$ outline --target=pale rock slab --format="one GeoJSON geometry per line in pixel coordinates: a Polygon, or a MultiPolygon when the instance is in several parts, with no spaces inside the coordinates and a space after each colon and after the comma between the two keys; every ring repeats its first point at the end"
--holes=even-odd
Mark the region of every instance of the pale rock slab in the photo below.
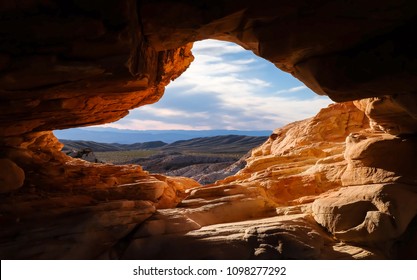
{"type": "Polygon", "coordinates": [[[369,244],[381,243],[395,240],[403,234],[412,220],[417,214],[417,186],[395,183],[387,183],[385,184],[374,184],[343,188],[337,191],[315,200],[312,205],[312,210],[314,218],[317,222],[323,226],[339,240],[369,244]]]}
{"type": "Polygon", "coordinates": [[[392,95],[363,99],[354,101],[354,104],[367,115],[370,120],[371,127],[376,131],[382,131],[387,133],[396,135],[413,134],[417,133],[417,101],[415,98],[414,94],[398,94],[396,95],[392,95]]]}
{"type": "Polygon", "coordinates": [[[344,155],[348,163],[347,168],[341,178],[343,186],[361,185],[377,183],[399,182],[407,184],[417,185],[417,138],[411,135],[402,137],[390,135],[391,134],[362,132],[363,133],[353,133],[346,138],[346,148],[344,155]]]}

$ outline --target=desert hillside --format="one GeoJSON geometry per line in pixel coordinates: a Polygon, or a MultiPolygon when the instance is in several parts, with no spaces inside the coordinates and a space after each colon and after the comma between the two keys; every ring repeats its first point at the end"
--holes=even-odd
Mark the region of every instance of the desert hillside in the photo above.
{"type": "Polygon", "coordinates": [[[169,144],[160,141],[130,144],[106,143],[101,143],[90,141],[60,140],[64,145],[62,151],[66,154],[76,158],[80,158],[92,162],[96,162],[118,164],[139,164],[146,171],[168,175],[189,177],[195,180],[201,184],[206,184],[213,183],[218,180],[234,174],[246,165],[245,160],[252,149],[262,144],[268,138],[257,136],[225,135],[223,136],[203,137],[179,141],[169,144]]]}

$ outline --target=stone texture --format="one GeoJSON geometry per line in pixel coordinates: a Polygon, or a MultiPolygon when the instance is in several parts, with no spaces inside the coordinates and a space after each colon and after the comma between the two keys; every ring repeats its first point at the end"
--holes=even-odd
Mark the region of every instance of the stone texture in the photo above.
{"type": "Polygon", "coordinates": [[[347,169],[342,176],[342,182],[344,186],[355,185],[360,185],[376,183],[399,182],[410,184],[417,185],[417,175],[416,171],[417,161],[417,144],[415,136],[399,137],[387,134],[382,134],[358,133],[349,135],[346,140],[346,149],[344,155],[348,163],[347,169]]]}
{"type": "Polygon", "coordinates": [[[381,132],[364,131],[349,135],[346,140],[346,149],[344,155],[348,163],[346,169],[341,178],[343,185],[347,187],[318,199],[313,204],[313,212],[314,218],[338,239],[350,242],[369,244],[385,247],[387,251],[393,250],[395,241],[401,239],[403,235],[410,235],[406,232],[412,221],[417,215],[416,203],[417,199],[416,163],[415,158],[416,149],[415,136],[409,134],[396,136],[381,132]]]}
{"type": "Polygon", "coordinates": [[[0,194],[0,258],[5,259],[87,259],[96,258],[123,239],[136,227],[154,213],[156,208],[175,207],[186,195],[186,189],[198,186],[197,182],[188,178],[172,178],[143,171],[140,166],[129,165],[121,166],[93,163],[67,156],[59,150],[64,146],[49,132],[38,132],[16,137],[3,138],[3,151],[9,158],[13,158],[26,172],[24,185],[12,194],[0,194]]]}
{"type": "MultiPolygon", "coordinates": [[[[137,235],[128,245],[120,257],[124,259],[255,259],[259,260],[264,259],[362,259],[384,258],[382,254],[376,250],[372,251],[364,248],[334,242],[311,218],[302,214],[294,214],[232,223],[224,223],[204,227],[200,229],[190,226],[185,226],[185,232],[179,232],[174,229],[165,233],[161,231],[147,232],[147,234],[141,229],[141,235],[137,235]]],[[[170,219],[171,225],[174,219],[170,219]]],[[[166,224],[164,229],[168,229],[166,224]]]]}
{"type": "MultiPolygon", "coordinates": [[[[174,209],[160,210],[149,219],[140,225],[130,238],[103,254],[102,258],[148,259],[330,259],[351,259],[386,258],[390,255],[376,248],[371,249],[352,244],[340,243],[316,224],[312,216],[311,203],[314,199],[331,195],[332,189],[341,187],[341,176],[346,168],[347,163],[343,156],[346,136],[353,131],[361,131],[368,128],[368,118],[351,103],[332,105],[322,110],[313,118],[290,124],[274,132],[267,142],[252,152],[252,156],[247,159],[248,165],[236,175],[210,185],[188,189],[189,195],[174,209]]],[[[333,212],[329,217],[336,217],[333,212]]]]}
{"type": "Polygon", "coordinates": [[[85,149],[65,151],[65,154],[71,157],[75,158],[79,158],[89,162],[96,163],[100,162],[99,161],[92,150],[88,148],[85,149]]]}
{"type": "Polygon", "coordinates": [[[97,203],[87,196],[77,196],[73,195],[61,196],[52,197],[32,197],[32,201],[22,201],[18,198],[4,199],[0,209],[2,214],[1,219],[2,226],[0,230],[0,258],[5,259],[89,259],[96,258],[105,251],[127,235],[139,224],[154,213],[155,208],[151,202],[145,201],[116,201],[97,203]]]}
{"type": "Polygon", "coordinates": [[[150,174],[137,165],[129,165],[119,166],[108,164],[91,163],[83,160],[70,157],[59,151],[63,146],[51,132],[39,132],[24,135],[20,137],[3,138],[3,153],[12,159],[26,171],[25,184],[21,191],[25,193],[31,190],[35,191],[60,192],[76,194],[86,194],[100,201],[123,199],[140,200],[149,200],[159,204],[163,207],[173,207],[184,197],[185,189],[200,185],[192,179],[179,177],[175,179],[156,174],[150,174]]]}
{"type": "Polygon", "coordinates": [[[298,204],[301,197],[314,196],[334,188],[341,187],[341,176],[345,171],[347,163],[343,156],[345,145],[345,138],[351,133],[360,131],[368,128],[368,120],[363,113],[356,108],[351,102],[346,103],[335,104],[323,109],[313,118],[291,124],[276,130],[262,146],[252,151],[252,156],[248,158],[246,167],[233,176],[217,182],[217,184],[243,184],[264,189],[268,197],[279,205],[298,204]]]}
{"type": "Polygon", "coordinates": [[[0,195],[0,257],[5,258],[164,258],[182,250],[182,257],[211,258],[399,258],[416,254],[409,250],[415,243],[415,156],[417,67],[414,36],[416,28],[417,3],[410,0],[388,1],[284,1],[167,0],[159,1],[53,1],[3,1],[0,5],[0,31],[2,38],[0,49],[0,149],[1,162],[13,171],[6,176],[1,172],[1,180],[6,181],[0,195]],[[278,129],[262,147],[254,151],[245,168],[235,175],[202,189],[194,180],[151,174],[134,165],[118,166],[95,164],[67,157],[59,151],[63,147],[49,131],[57,129],[106,123],[122,118],[130,109],[155,102],[163,95],[164,87],[183,72],[192,61],[192,42],[209,38],[235,42],[295,76],[318,94],[324,94],[339,102],[353,100],[362,113],[350,103],[338,104],[323,110],[314,118],[278,129]],[[181,207],[155,216],[144,222],[157,209],[177,206],[181,207]],[[314,202],[312,214],[307,205],[296,209],[289,206],[314,202]],[[330,235],[312,220],[312,215],[326,228],[330,235]],[[361,242],[373,247],[369,249],[348,242],[361,242]],[[183,222],[186,233],[178,233],[183,222]],[[192,244],[196,250],[183,250],[192,244]]]}
{"type": "Polygon", "coordinates": [[[192,44],[185,44],[171,50],[156,51],[144,36],[137,12],[137,1],[126,0],[101,3],[85,3],[81,1],[70,1],[65,3],[57,1],[40,2],[36,1],[29,1],[21,5],[5,4],[0,7],[3,42],[0,51],[3,57],[0,78],[0,85],[2,100],[0,107],[0,136],[17,135],[27,132],[49,130],[111,122],[119,119],[128,114],[128,110],[143,105],[155,102],[161,97],[168,82],[178,76],[186,69],[193,58],[190,52],[192,44]],[[14,118],[14,125],[10,126],[6,120],[14,118]]]}
{"type": "Polygon", "coordinates": [[[417,101],[413,94],[405,94],[401,95],[394,95],[363,99],[354,102],[355,105],[367,115],[370,120],[371,127],[376,131],[381,131],[392,134],[397,135],[415,134],[417,131],[417,101]]]}
{"type": "Polygon", "coordinates": [[[277,67],[294,75],[319,94],[326,94],[335,100],[342,101],[392,94],[413,93],[416,85],[412,77],[416,74],[414,51],[415,46],[410,40],[409,34],[414,33],[415,21],[411,20],[417,12],[416,3],[409,1],[355,1],[265,1],[261,2],[245,1],[234,2],[205,0],[197,3],[193,1],[183,1],[179,4],[169,1],[157,2],[144,0],[141,5],[141,16],[146,36],[158,50],[170,49],[189,42],[209,38],[221,39],[238,43],[258,55],[274,63],[277,67]]]}
{"type": "Polygon", "coordinates": [[[415,185],[396,184],[393,183],[389,184],[377,184],[344,188],[327,196],[315,200],[312,207],[315,220],[329,230],[337,239],[346,241],[363,243],[367,244],[388,242],[400,237],[406,230],[412,220],[417,214],[417,189],[415,185]]]}
{"type": "Polygon", "coordinates": [[[24,171],[17,165],[12,161],[8,159],[0,159],[0,193],[5,193],[13,191],[19,188],[23,185],[25,177],[24,171]]]}
{"type": "Polygon", "coordinates": [[[117,120],[126,115],[130,109],[157,101],[163,94],[164,86],[183,72],[192,60],[190,50],[192,41],[210,38],[228,40],[239,44],[273,63],[281,69],[294,75],[319,94],[326,94],[338,101],[390,95],[414,94],[416,75],[414,50],[416,46],[408,34],[413,34],[416,24],[414,18],[417,13],[417,5],[410,0],[392,1],[337,1],[265,1],[259,3],[248,0],[236,2],[218,1],[140,1],[130,0],[86,3],[74,0],[65,2],[55,1],[28,1],[19,6],[7,1],[0,7],[3,42],[0,52],[0,85],[2,100],[0,114],[1,135],[18,135],[26,132],[58,129],[104,123],[117,120]],[[14,120],[14,126],[7,125],[10,118],[14,120]]]}

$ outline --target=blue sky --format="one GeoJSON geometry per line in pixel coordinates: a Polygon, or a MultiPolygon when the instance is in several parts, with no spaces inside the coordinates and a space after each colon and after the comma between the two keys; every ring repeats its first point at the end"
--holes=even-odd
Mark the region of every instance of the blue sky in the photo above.
{"type": "Polygon", "coordinates": [[[178,78],[169,84],[162,99],[156,103],[131,110],[129,115],[114,123],[103,125],[105,127],[112,127],[122,129],[147,130],[166,130],[173,129],[196,130],[225,129],[248,130],[272,130],[294,121],[304,119],[315,115],[319,110],[332,102],[326,97],[318,96],[291,75],[278,69],[271,63],[232,43],[213,40],[207,40],[194,43],[193,52],[195,59],[189,68],[178,78]]]}

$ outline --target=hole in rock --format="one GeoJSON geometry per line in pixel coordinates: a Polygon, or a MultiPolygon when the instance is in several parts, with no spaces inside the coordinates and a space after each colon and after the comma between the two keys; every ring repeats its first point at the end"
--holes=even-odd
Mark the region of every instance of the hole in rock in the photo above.
{"type": "Polygon", "coordinates": [[[205,184],[235,173],[244,166],[245,160],[238,161],[253,148],[263,143],[274,129],[291,122],[313,116],[322,108],[331,103],[330,99],[315,94],[297,79],[277,68],[271,63],[233,43],[214,40],[195,41],[192,51],[195,58],[188,69],[178,78],[167,86],[164,96],[157,103],[131,110],[129,115],[116,122],[99,126],[55,131],[55,135],[66,145],[63,151],[72,156],[95,162],[103,162],[117,164],[141,164],[148,171],[176,176],[191,177],[205,184]]]}

